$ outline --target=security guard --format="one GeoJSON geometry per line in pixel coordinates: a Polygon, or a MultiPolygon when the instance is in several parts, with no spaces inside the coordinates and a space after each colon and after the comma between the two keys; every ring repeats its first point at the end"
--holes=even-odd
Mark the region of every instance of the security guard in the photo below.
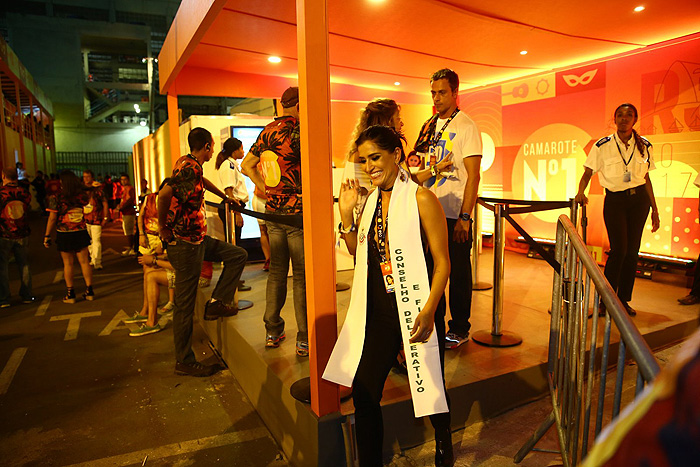
{"type": "MultiPolygon", "coordinates": [[[[610,244],[610,253],[605,266],[605,276],[630,316],[636,315],[636,311],[629,305],[634,284],[638,254],[643,230],[650,208],[652,212],[652,232],[658,230],[660,224],[658,211],[648,171],[655,169],[651,143],[636,132],[633,127],[638,118],[638,111],[632,104],[626,103],[621,105],[615,110],[614,117],[617,132],[598,140],[592,148],[584,164],[585,170],[579,184],[579,188],[575,200],[582,205],[587,204],[588,200],[584,193],[592,175],[597,172],[601,186],[605,189],[603,216],[610,244]]],[[[600,313],[604,315],[605,309],[601,303],[600,313]]]]}

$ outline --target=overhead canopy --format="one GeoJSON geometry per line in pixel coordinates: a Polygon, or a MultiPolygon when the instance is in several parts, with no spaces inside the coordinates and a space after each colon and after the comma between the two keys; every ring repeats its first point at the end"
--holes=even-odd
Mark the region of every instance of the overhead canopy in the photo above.
{"type": "MultiPolygon", "coordinates": [[[[541,0],[521,1],[459,0],[328,0],[331,97],[338,100],[367,100],[380,95],[392,97],[404,103],[429,103],[425,82],[433,71],[448,66],[459,73],[463,90],[620,54],[697,32],[700,16],[697,0],[654,0],[644,3],[645,11],[634,12],[634,4],[604,0],[580,2],[541,0]]],[[[184,0],[181,5],[159,57],[161,92],[184,95],[215,95],[277,98],[281,89],[297,79],[297,59],[295,1],[288,0],[184,0]],[[280,64],[267,61],[270,56],[281,57],[280,64]]]]}

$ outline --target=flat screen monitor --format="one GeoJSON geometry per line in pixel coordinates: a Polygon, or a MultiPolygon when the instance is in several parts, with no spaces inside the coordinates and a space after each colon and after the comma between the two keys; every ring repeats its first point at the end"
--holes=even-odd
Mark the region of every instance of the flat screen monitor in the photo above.
{"type": "MultiPolygon", "coordinates": [[[[244,153],[247,154],[250,148],[255,142],[258,136],[264,127],[262,126],[230,126],[230,136],[239,139],[243,144],[244,153]]],[[[256,218],[253,218],[249,216],[243,215],[244,223],[241,233],[241,240],[247,239],[260,238],[260,233],[259,226],[256,218]]],[[[255,188],[254,184],[248,177],[244,177],[249,196],[249,200],[246,206],[247,209],[252,210],[252,203],[255,188]]]]}

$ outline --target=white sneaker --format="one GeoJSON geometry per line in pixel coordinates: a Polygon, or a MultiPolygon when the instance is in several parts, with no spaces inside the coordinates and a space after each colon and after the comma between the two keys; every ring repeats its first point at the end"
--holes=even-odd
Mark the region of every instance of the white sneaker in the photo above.
{"type": "Polygon", "coordinates": [[[172,316],[173,311],[175,306],[174,303],[169,301],[161,308],[157,311],[162,315],[168,317],[172,316]]]}

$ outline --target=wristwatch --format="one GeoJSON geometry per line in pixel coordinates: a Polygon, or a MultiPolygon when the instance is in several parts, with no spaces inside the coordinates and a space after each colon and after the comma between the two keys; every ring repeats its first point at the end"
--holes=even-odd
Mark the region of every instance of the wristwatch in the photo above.
{"type": "Polygon", "coordinates": [[[471,221],[472,219],[469,213],[463,213],[460,215],[460,219],[464,221],[471,221]]]}

